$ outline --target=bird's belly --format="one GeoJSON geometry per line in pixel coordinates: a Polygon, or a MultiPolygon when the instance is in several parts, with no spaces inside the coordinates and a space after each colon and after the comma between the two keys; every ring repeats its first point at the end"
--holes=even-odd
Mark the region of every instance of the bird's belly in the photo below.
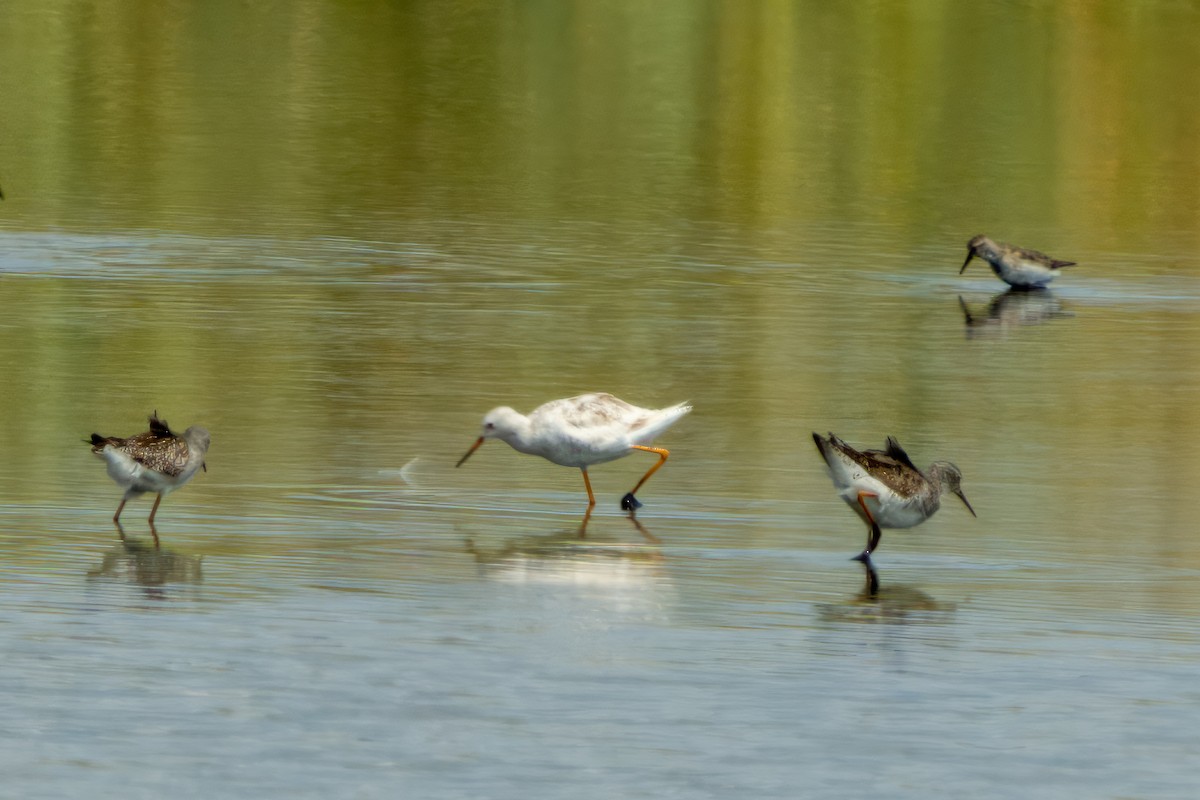
{"type": "Polygon", "coordinates": [[[919,504],[915,503],[910,505],[898,504],[886,504],[881,507],[877,516],[877,521],[881,527],[897,529],[911,528],[925,521],[926,516],[921,509],[919,504]]]}
{"type": "Polygon", "coordinates": [[[555,464],[583,469],[593,465],[604,463],[618,459],[629,454],[629,448],[624,446],[618,450],[611,448],[600,448],[584,445],[575,445],[558,448],[555,452],[542,455],[555,464]]]}
{"type": "Polygon", "coordinates": [[[998,275],[1006,282],[1016,287],[1029,288],[1042,286],[1050,282],[1055,276],[1053,271],[1039,265],[1020,262],[1013,264],[1000,262],[994,266],[998,275]]]}
{"type": "Polygon", "coordinates": [[[169,492],[186,482],[194,473],[196,469],[189,469],[179,476],[172,477],[146,467],[121,453],[108,449],[103,455],[106,462],[106,470],[110,477],[120,486],[130,492],[149,493],[169,492]]]}
{"type": "MultiPolygon", "coordinates": [[[[927,519],[919,502],[905,502],[896,498],[885,491],[875,492],[876,496],[864,495],[864,501],[876,523],[882,528],[901,529],[913,527],[927,519]]],[[[858,490],[870,492],[873,490],[859,486],[859,489],[841,494],[843,499],[864,522],[868,521],[858,500],[858,490]]]]}

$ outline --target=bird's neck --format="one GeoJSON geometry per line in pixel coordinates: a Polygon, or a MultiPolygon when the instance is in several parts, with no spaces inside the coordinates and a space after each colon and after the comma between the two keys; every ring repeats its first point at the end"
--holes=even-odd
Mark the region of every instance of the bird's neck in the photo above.
{"type": "Polygon", "coordinates": [[[517,451],[529,454],[536,454],[540,452],[534,437],[528,416],[517,416],[507,421],[507,428],[496,437],[504,441],[517,451]]]}

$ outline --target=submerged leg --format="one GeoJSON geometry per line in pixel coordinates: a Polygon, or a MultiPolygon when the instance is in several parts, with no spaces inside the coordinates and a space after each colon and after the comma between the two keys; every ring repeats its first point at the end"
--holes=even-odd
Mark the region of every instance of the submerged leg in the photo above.
{"type": "Polygon", "coordinates": [[[586,468],[581,468],[581,471],[589,499],[589,513],[592,506],[594,506],[596,502],[590,482],[586,468]]]}
{"type": "Polygon", "coordinates": [[[577,534],[580,539],[586,538],[586,530],[593,510],[593,506],[589,505],[578,529],[577,534]]]}
{"type": "Polygon", "coordinates": [[[154,523],[154,518],[163,496],[160,492],[157,496],[149,518],[149,525],[153,538],[156,550],[160,546],[160,542],[154,523]]]}
{"type": "Polygon", "coordinates": [[[128,499],[127,495],[126,497],[123,497],[113,518],[114,523],[120,527],[119,518],[128,499]]]}
{"type": "Polygon", "coordinates": [[[873,599],[877,597],[879,592],[879,580],[878,575],[868,555],[867,557],[860,559],[865,569],[865,581],[863,590],[860,594],[861,597],[873,599]]]}
{"type": "Polygon", "coordinates": [[[649,542],[655,544],[660,544],[661,540],[646,529],[632,512],[628,517],[628,518],[643,537],[649,542]]]}
{"type": "Polygon", "coordinates": [[[643,505],[636,499],[635,494],[641,487],[665,462],[669,456],[669,451],[665,449],[632,444],[630,448],[658,454],[660,459],[644,475],[630,492],[625,495],[621,502],[621,510],[635,510],[643,505]]]}

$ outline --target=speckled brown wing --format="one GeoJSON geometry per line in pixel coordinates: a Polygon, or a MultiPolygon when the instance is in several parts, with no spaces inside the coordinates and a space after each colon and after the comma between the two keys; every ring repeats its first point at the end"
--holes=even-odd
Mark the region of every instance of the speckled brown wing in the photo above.
{"type": "Polygon", "coordinates": [[[150,430],[127,438],[101,436],[94,433],[91,438],[92,450],[99,455],[106,446],[111,446],[148,468],[172,477],[180,475],[184,470],[188,461],[189,449],[185,440],[171,432],[166,422],[158,419],[156,413],[150,417],[150,430]]]}
{"type": "Polygon", "coordinates": [[[563,421],[574,427],[585,429],[604,427],[626,418],[636,407],[608,393],[594,393],[556,401],[563,404],[562,417],[563,421]]]}
{"type": "Polygon", "coordinates": [[[1049,268],[1054,269],[1076,265],[1076,262],[1062,260],[1056,259],[1040,251],[1016,246],[1010,246],[1015,253],[1026,260],[1041,264],[1049,268]]]}
{"type": "Polygon", "coordinates": [[[859,465],[871,475],[899,494],[909,496],[920,492],[926,482],[923,475],[893,437],[889,437],[887,443],[887,451],[870,450],[858,451],[845,444],[842,440],[834,438],[832,442],[842,453],[859,465]]]}
{"type": "Polygon", "coordinates": [[[131,437],[118,446],[120,450],[145,467],[172,477],[182,474],[188,463],[189,449],[185,440],[176,436],[162,437],[148,432],[131,437]]]}

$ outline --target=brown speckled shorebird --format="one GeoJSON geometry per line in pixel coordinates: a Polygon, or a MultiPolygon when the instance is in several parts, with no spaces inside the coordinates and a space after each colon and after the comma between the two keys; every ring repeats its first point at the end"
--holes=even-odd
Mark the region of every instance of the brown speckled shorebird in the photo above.
{"type": "Polygon", "coordinates": [[[587,471],[589,466],[615,460],[640,450],[658,455],[659,459],[621,501],[621,509],[633,511],[641,506],[634,493],[667,461],[669,450],[649,446],[654,438],[691,410],[691,406],[685,403],[658,410],[636,407],[608,393],[590,393],[574,397],[550,401],[536,408],[527,417],[508,407],[494,408],[485,415],[481,435],[455,466],[460,466],[489,438],[501,439],[519,452],[538,455],[556,464],[580,468],[591,507],[596,504],[587,471]]]}
{"type": "Polygon", "coordinates": [[[940,495],[946,492],[954,492],[974,516],[974,511],[960,488],[961,472],[953,463],[941,461],[935,462],[924,472],[918,469],[893,437],[888,437],[886,451],[857,451],[832,433],[826,438],[814,432],[813,438],[829,469],[830,475],[843,500],[870,526],[867,548],[856,559],[866,562],[881,540],[881,528],[910,528],[922,523],[940,509],[940,495]]]}
{"type": "Polygon", "coordinates": [[[156,542],[158,538],[154,528],[155,514],[164,495],[185,485],[199,469],[206,469],[205,458],[210,442],[210,435],[206,429],[195,426],[189,427],[181,436],[172,432],[165,421],[160,420],[155,412],[149,419],[149,431],[126,438],[102,436],[93,432],[89,441],[93,452],[106,462],[108,475],[126,491],[112,520],[120,527],[119,517],[127,501],[146,492],[155,492],[157,496],[149,517],[149,523],[156,542]]]}
{"type": "Polygon", "coordinates": [[[1073,265],[1077,262],[1058,260],[1038,251],[994,241],[984,235],[978,235],[968,242],[968,255],[960,270],[960,276],[974,257],[978,257],[988,262],[997,276],[1014,288],[1023,289],[1033,289],[1043,287],[1055,278],[1061,268],[1073,265]]]}

